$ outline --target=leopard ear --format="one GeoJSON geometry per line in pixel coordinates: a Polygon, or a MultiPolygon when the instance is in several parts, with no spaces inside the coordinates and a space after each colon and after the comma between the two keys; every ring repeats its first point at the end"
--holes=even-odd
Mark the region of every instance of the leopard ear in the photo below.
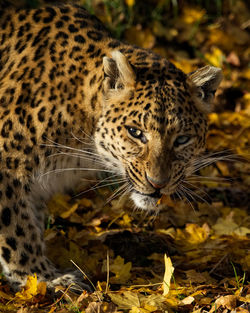
{"type": "Polygon", "coordinates": [[[105,56],[103,59],[103,63],[105,76],[104,83],[104,92],[105,94],[111,91],[117,91],[123,89],[134,87],[136,79],[135,74],[130,64],[125,56],[119,51],[111,51],[111,58],[105,56]]]}
{"type": "Polygon", "coordinates": [[[197,101],[196,102],[199,109],[204,112],[207,113],[211,112],[213,98],[216,91],[222,79],[222,71],[220,68],[209,66],[205,66],[200,69],[196,70],[196,71],[189,74],[188,73],[189,80],[191,80],[194,90],[195,96],[197,101]]]}

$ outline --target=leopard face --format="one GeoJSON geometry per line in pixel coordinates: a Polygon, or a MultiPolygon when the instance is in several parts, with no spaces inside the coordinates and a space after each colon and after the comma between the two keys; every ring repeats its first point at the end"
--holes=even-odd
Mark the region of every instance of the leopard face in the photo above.
{"type": "Polygon", "coordinates": [[[151,72],[143,76],[137,68],[137,75],[122,53],[116,52],[112,54],[113,58],[104,60],[104,68],[108,76],[104,88],[103,111],[98,123],[95,135],[95,140],[98,152],[104,157],[107,167],[127,178],[124,189],[131,191],[131,197],[137,207],[148,210],[156,209],[156,203],[162,194],[170,194],[176,191],[181,183],[192,172],[192,165],[205,147],[207,128],[207,112],[209,105],[209,100],[214,92],[215,82],[220,81],[220,72],[207,73],[206,82],[210,81],[211,89],[208,90],[208,82],[205,89],[197,83],[197,76],[201,76],[210,69],[206,68],[196,74],[186,75],[171,64],[164,62],[157,65],[158,71],[151,67],[151,72]],[[112,76],[111,67],[115,68],[116,76],[112,76]]]}

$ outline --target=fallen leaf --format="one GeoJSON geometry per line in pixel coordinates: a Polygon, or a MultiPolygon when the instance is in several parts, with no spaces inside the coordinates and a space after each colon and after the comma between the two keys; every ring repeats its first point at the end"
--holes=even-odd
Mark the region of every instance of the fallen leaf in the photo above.
{"type": "Polygon", "coordinates": [[[190,296],[189,296],[185,298],[180,301],[180,304],[183,305],[187,305],[192,303],[195,299],[194,297],[190,296]]]}
{"type": "Polygon", "coordinates": [[[35,272],[34,276],[28,276],[26,284],[22,289],[21,291],[16,293],[15,296],[15,300],[18,301],[28,302],[34,298],[35,296],[39,294],[43,296],[46,294],[46,283],[44,282],[38,282],[36,273],[35,272]]]}
{"type": "Polygon", "coordinates": [[[135,0],[125,0],[125,4],[126,3],[128,7],[130,7],[134,6],[135,2],[135,0]]]}
{"type": "Polygon", "coordinates": [[[218,298],[215,302],[214,306],[212,308],[209,312],[214,312],[218,310],[218,308],[222,307],[231,310],[235,309],[236,306],[237,296],[232,295],[228,295],[226,296],[222,296],[218,298]]]}
{"type": "Polygon", "coordinates": [[[194,8],[188,6],[183,8],[183,13],[181,17],[181,19],[184,23],[188,24],[192,24],[199,21],[203,18],[206,13],[207,12],[203,9],[197,8],[192,7],[194,8]]]}
{"type": "Polygon", "coordinates": [[[111,277],[110,280],[111,283],[116,283],[121,284],[125,283],[130,279],[131,275],[130,271],[132,267],[132,263],[130,262],[124,263],[124,259],[119,256],[117,256],[113,264],[111,264],[109,268],[111,272],[115,274],[115,277],[111,277]]]}
{"type": "Polygon", "coordinates": [[[179,242],[182,244],[186,244],[188,243],[193,245],[197,245],[202,243],[207,240],[208,236],[207,230],[206,226],[202,227],[196,224],[187,224],[184,231],[179,229],[177,229],[175,241],[179,242]]]}
{"type": "Polygon", "coordinates": [[[214,231],[216,235],[231,235],[235,234],[239,236],[245,236],[248,234],[250,234],[250,229],[246,227],[240,226],[234,222],[233,217],[233,212],[232,212],[225,218],[218,218],[217,222],[212,226],[212,228],[214,231]]]}
{"type": "Polygon", "coordinates": [[[221,50],[217,47],[212,47],[211,52],[208,52],[204,55],[207,61],[211,63],[211,65],[218,67],[222,67],[223,62],[225,58],[224,54],[223,54],[222,50],[221,50]]]}
{"type": "Polygon", "coordinates": [[[120,309],[131,309],[134,307],[140,307],[140,302],[138,294],[130,291],[126,291],[122,294],[114,293],[109,293],[109,295],[113,303],[115,303],[118,307],[120,309]]]}
{"type": "Polygon", "coordinates": [[[60,216],[60,217],[65,219],[67,218],[73,213],[77,210],[78,206],[78,204],[76,203],[70,207],[67,211],[61,213],[60,216]]]}
{"type": "Polygon", "coordinates": [[[170,283],[174,270],[174,268],[171,261],[170,257],[167,257],[166,253],[164,256],[165,270],[163,281],[163,295],[166,296],[169,292],[170,287],[170,283]]]}

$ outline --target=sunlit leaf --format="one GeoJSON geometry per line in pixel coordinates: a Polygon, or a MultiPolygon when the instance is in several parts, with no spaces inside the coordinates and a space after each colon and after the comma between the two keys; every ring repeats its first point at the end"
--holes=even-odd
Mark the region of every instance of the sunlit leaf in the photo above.
{"type": "Polygon", "coordinates": [[[163,281],[163,295],[166,296],[169,292],[170,287],[170,283],[174,270],[174,268],[171,261],[170,257],[167,257],[166,253],[164,256],[165,270],[163,281]]]}
{"type": "Polygon", "coordinates": [[[225,57],[223,53],[219,48],[215,47],[213,47],[211,51],[212,52],[209,52],[205,53],[205,57],[207,61],[211,63],[211,65],[218,67],[222,67],[222,65],[225,59],[225,57]]]}
{"type": "Polygon", "coordinates": [[[195,224],[187,224],[185,230],[183,231],[179,229],[177,229],[176,237],[176,241],[179,241],[183,243],[181,244],[191,244],[195,245],[200,244],[207,240],[208,236],[207,228],[205,226],[201,227],[195,224]]]}
{"type": "Polygon", "coordinates": [[[20,301],[27,302],[31,300],[37,295],[39,294],[43,296],[46,294],[46,283],[44,282],[38,282],[37,280],[37,276],[35,273],[34,276],[28,276],[26,284],[21,291],[16,293],[15,296],[16,301],[20,301]]]}
{"type": "Polygon", "coordinates": [[[236,309],[235,308],[236,306],[237,296],[232,295],[228,295],[226,296],[222,296],[218,298],[215,302],[215,304],[211,310],[209,311],[212,312],[216,312],[217,309],[221,307],[226,308],[230,310],[236,309]]]}
{"type": "Polygon", "coordinates": [[[192,303],[193,301],[194,303],[195,298],[193,296],[189,296],[185,298],[180,301],[181,304],[183,305],[187,305],[192,303]]]}
{"type": "Polygon", "coordinates": [[[204,16],[206,13],[207,12],[203,9],[202,11],[200,8],[184,7],[183,10],[183,14],[181,18],[184,22],[188,24],[192,24],[196,22],[201,20],[204,16]]]}
{"type": "Polygon", "coordinates": [[[128,7],[130,7],[134,6],[135,2],[135,0],[125,0],[125,4],[126,3],[128,7]]]}

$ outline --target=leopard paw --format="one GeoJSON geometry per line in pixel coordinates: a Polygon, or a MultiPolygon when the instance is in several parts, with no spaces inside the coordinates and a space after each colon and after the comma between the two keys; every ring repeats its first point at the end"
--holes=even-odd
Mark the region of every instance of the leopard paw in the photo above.
{"type": "Polygon", "coordinates": [[[69,289],[75,292],[80,293],[84,290],[85,290],[92,293],[93,289],[90,285],[83,282],[84,278],[82,274],[78,271],[74,271],[62,274],[61,274],[49,282],[48,283],[48,287],[51,288],[55,288],[56,286],[60,286],[69,287],[69,289]]]}

